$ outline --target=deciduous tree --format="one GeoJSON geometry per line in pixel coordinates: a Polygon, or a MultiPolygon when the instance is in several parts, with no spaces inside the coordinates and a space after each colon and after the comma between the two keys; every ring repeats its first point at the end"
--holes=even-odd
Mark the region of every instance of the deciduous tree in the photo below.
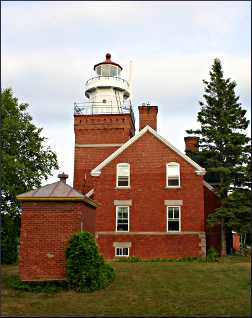
{"type": "MultiPolygon", "coordinates": [[[[8,226],[16,226],[19,222],[19,215],[20,213],[19,204],[16,199],[16,195],[40,186],[43,179],[47,179],[53,169],[58,169],[56,154],[50,148],[45,146],[45,142],[46,138],[42,136],[42,128],[37,128],[32,122],[32,118],[27,111],[29,105],[24,103],[19,103],[17,98],[13,96],[12,90],[9,88],[1,91],[1,109],[0,113],[1,123],[0,127],[1,145],[1,215],[9,215],[3,221],[2,257],[2,261],[4,261],[4,256],[8,254],[5,249],[9,245],[8,240],[16,241],[16,237],[14,238],[10,237],[10,233],[14,232],[10,229],[5,228],[8,226]],[[14,221],[9,220],[10,216],[14,221]]],[[[13,231],[18,235],[17,231],[13,231]]],[[[13,253],[17,252],[14,249],[13,253]]]]}

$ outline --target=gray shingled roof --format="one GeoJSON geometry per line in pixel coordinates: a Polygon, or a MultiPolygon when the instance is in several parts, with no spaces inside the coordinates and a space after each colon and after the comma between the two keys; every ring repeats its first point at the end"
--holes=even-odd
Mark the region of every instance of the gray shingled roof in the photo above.
{"type": "Polygon", "coordinates": [[[33,190],[28,192],[17,195],[17,199],[21,201],[36,200],[36,199],[43,200],[47,200],[45,199],[52,200],[57,200],[72,201],[70,200],[84,201],[90,205],[95,206],[96,208],[97,204],[95,202],[81,193],[77,191],[63,181],[59,181],[54,183],[46,185],[38,189],[33,190]]]}

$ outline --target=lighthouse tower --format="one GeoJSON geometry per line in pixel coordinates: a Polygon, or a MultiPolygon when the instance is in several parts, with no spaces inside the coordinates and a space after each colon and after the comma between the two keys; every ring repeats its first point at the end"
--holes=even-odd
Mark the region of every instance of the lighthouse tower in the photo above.
{"type": "Polygon", "coordinates": [[[84,102],[74,104],[74,120],[75,142],[74,179],[74,188],[84,193],[92,190],[93,184],[92,178],[90,175],[91,170],[128,140],[135,135],[135,121],[130,99],[130,86],[127,80],[121,78],[122,67],[111,60],[111,55],[107,52],[106,60],[94,65],[95,76],[87,80],[85,87],[85,95],[88,100],[84,102]]]}
{"type": "Polygon", "coordinates": [[[86,84],[85,96],[90,100],[91,110],[94,114],[107,113],[123,113],[125,107],[130,105],[130,100],[129,83],[124,79],[120,77],[122,69],[120,65],[116,63],[111,61],[111,56],[108,52],[106,55],[106,60],[95,65],[94,64],[94,69],[96,76],[88,80],[86,84]]]}

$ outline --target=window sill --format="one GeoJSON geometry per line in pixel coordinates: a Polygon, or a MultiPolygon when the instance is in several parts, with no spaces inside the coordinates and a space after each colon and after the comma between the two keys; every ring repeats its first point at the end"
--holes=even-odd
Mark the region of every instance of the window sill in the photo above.
{"type": "Polygon", "coordinates": [[[129,233],[129,231],[114,231],[117,233],[129,233]]]}
{"type": "Polygon", "coordinates": [[[180,233],[182,231],[167,231],[167,234],[173,234],[180,233]]]}
{"type": "Polygon", "coordinates": [[[115,189],[131,189],[131,187],[130,186],[126,187],[121,186],[123,187],[117,187],[119,186],[115,187],[115,189]]]}
{"type": "Polygon", "coordinates": [[[179,186],[166,186],[165,189],[180,189],[183,187],[179,186]]]}

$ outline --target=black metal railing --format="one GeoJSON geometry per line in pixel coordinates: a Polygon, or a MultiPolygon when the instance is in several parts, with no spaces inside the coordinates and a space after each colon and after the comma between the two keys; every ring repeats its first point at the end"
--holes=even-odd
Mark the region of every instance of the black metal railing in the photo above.
{"type": "Polygon", "coordinates": [[[132,118],[133,123],[135,123],[135,118],[131,103],[126,104],[122,105],[116,105],[111,103],[113,102],[107,102],[106,104],[102,102],[88,102],[76,103],[75,101],[74,106],[74,115],[87,115],[108,114],[130,114],[132,118]]]}

